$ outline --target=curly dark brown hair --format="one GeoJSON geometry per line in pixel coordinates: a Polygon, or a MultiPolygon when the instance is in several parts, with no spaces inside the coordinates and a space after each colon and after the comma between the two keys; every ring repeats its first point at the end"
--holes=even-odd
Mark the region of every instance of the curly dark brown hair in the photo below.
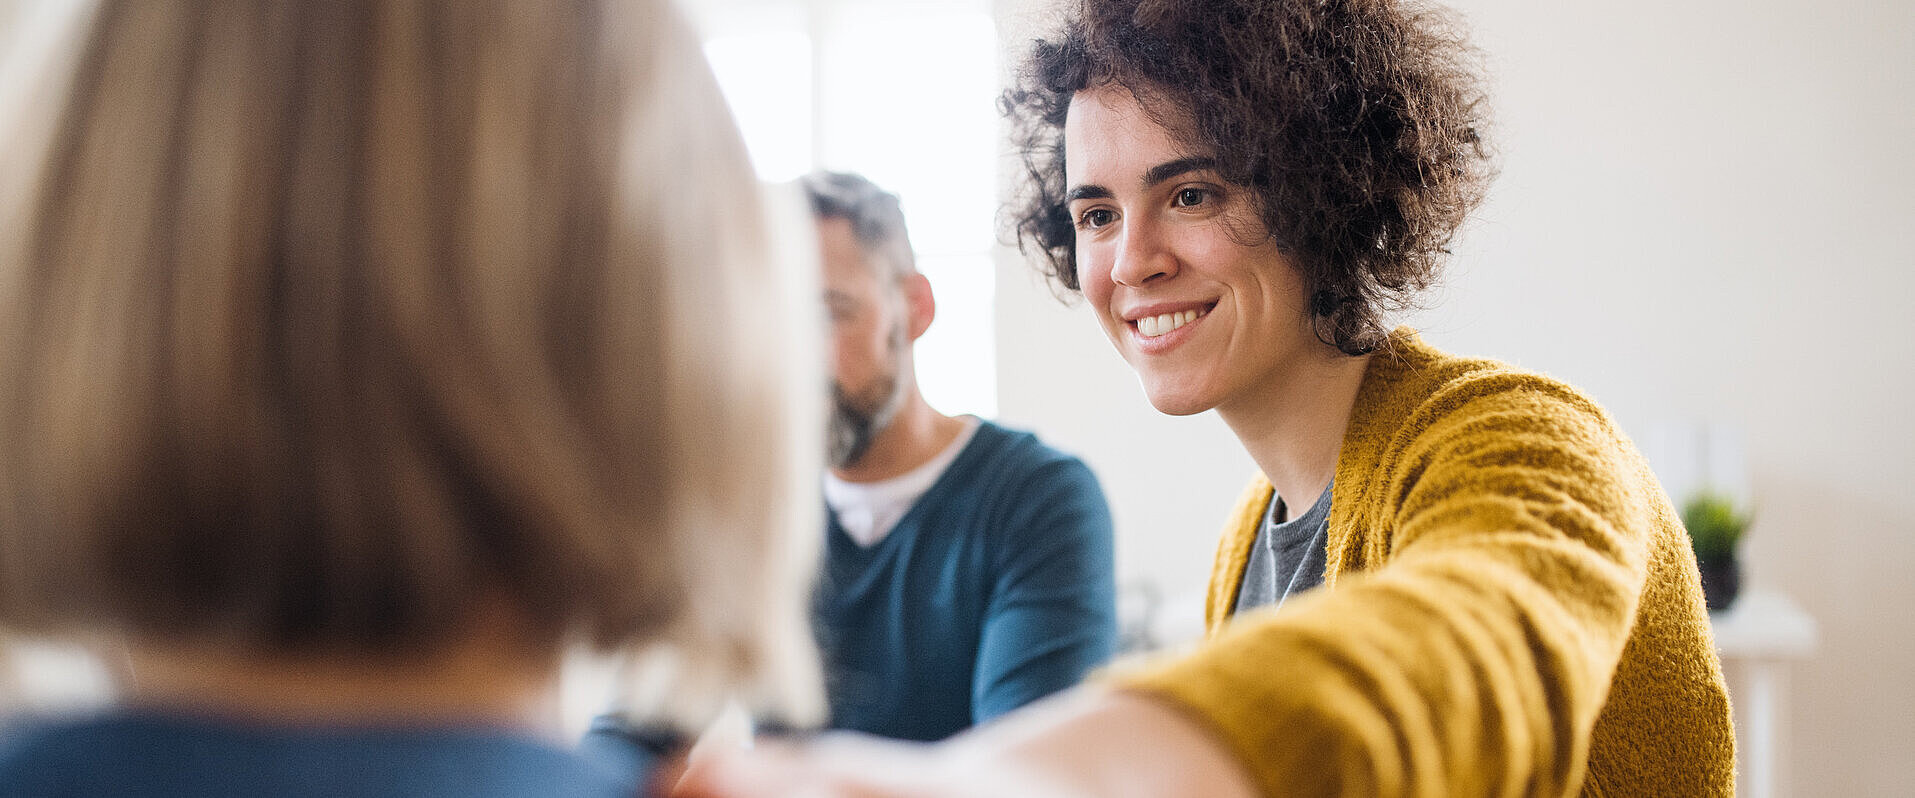
{"type": "Polygon", "coordinates": [[[1072,220],[1066,207],[1063,126],[1074,93],[1109,83],[1131,89],[1149,113],[1188,145],[1214,157],[1224,178],[1253,190],[1267,232],[1303,272],[1319,339],[1351,355],[1372,351],[1387,341],[1386,319],[1430,285],[1460,223],[1480,199],[1494,171],[1484,134],[1486,105],[1472,50],[1447,12],[1396,0],[1085,0],[1069,13],[1060,35],[1034,43],[999,108],[1011,119],[1028,176],[1007,213],[1021,249],[1044,252],[1044,271],[1065,290],[1078,290],[1072,220]]]}

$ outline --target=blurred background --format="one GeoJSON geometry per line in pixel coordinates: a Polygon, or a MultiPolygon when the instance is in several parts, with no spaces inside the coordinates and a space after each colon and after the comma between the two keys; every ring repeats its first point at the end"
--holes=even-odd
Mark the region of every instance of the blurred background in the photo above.
{"type": "MultiPolygon", "coordinates": [[[[1502,359],[1567,380],[1596,396],[1650,455],[1672,496],[1712,486],[1754,512],[1741,551],[1746,607],[1727,652],[1745,754],[1760,749],[1771,761],[1744,765],[1744,795],[1915,796],[1915,578],[1915,420],[1907,410],[1915,378],[1915,5],[1901,0],[1715,0],[1563,4],[1528,0],[1456,0],[1489,71],[1501,175],[1460,238],[1444,282],[1410,323],[1441,349],[1502,359]]],[[[939,318],[917,352],[926,397],[944,412],[970,412],[1036,431],[1097,469],[1116,513],[1119,573],[1134,641],[1170,645],[1195,633],[1216,531],[1253,466],[1213,414],[1177,419],[1156,414],[1085,310],[1059,301],[1001,235],[995,212],[1014,168],[994,102],[1018,53],[1051,26],[1050,0],[685,0],[764,179],[784,181],[813,168],[857,170],[902,195],[920,260],[939,297],[939,318]]],[[[13,652],[13,666],[49,692],[80,696],[101,689],[97,668],[65,651],[13,652]]],[[[71,0],[0,0],[0,60],[27,35],[38,7],[71,0]]]]}

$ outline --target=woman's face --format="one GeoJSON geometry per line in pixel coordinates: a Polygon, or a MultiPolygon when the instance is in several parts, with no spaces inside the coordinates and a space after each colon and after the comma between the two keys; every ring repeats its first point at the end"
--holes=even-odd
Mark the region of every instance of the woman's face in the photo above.
{"type": "Polygon", "coordinates": [[[1193,151],[1149,117],[1129,90],[1110,84],[1077,92],[1065,124],[1067,202],[1075,227],[1076,266],[1081,288],[1111,341],[1138,374],[1150,402],[1161,412],[1180,416],[1214,409],[1248,408],[1278,388],[1323,347],[1311,329],[1302,276],[1266,233],[1249,189],[1223,181],[1208,153],[1193,151]]]}

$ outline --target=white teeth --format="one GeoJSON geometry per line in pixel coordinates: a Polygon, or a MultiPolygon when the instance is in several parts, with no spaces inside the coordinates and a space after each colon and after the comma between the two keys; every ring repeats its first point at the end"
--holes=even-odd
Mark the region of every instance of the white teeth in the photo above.
{"type": "Polygon", "coordinates": [[[1175,330],[1199,318],[1203,314],[1196,310],[1187,310],[1179,312],[1162,314],[1138,319],[1136,323],[1139,331],[1144,337],[1157,337],[1175,330]]]}

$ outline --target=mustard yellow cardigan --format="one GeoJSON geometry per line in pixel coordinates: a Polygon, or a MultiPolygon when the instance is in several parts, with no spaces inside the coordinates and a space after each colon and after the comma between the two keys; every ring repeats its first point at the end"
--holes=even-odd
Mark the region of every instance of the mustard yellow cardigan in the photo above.
{"type": "Polygon", "coordinates": [[[1687,536],[1667,496],[1632,445],[1598,405],[1562,383],[1493,362],[1446,356],[1399,329],[1390,348],[1372,357],[1341,447],[1330,514],[1325,588],[1291,598],[1280,611],[1264,608],[1232,617],[1244,566],[1273,489],[1259,475],[1225,527],[1206,604],[1210,637],[1194,652],[1113,671],[1107,681],[1181,705],[1226,741],[1267,796],[1727,796],[1733,792],[1733,741],[1729,706],[1687,536]]]}

